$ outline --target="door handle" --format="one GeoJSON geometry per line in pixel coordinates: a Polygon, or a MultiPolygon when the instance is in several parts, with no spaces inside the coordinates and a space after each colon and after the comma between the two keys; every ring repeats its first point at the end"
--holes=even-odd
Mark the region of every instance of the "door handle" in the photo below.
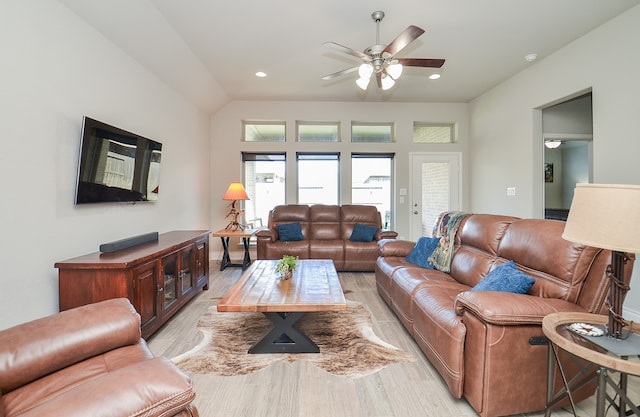
{"type": "Polygon", "coordinates": [[[419,213],[417,212],[419,211],[415,210],[414,209],[413,214],[417,215],[419,213]]]}

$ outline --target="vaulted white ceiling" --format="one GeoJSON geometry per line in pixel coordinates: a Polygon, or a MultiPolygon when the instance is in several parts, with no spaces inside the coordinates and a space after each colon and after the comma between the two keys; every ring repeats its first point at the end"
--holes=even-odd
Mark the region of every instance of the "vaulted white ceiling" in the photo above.
{"type": "Polygon", "coordinates": [[[205,110],[212,111],[226,100],[382,101],[407,102],[467,102],[531,65],[523,56],[534,52],[540,60],[628,9],[640,4],[640,0],[339,0],[310,1],[282,0],[269,2],[262,0],[227,1],[197,0],[59,0],[84,20],[166,82],[205,110]],[[322,80],[322,76],[360,64],[357,58],[335,52],[321,45],[329,40],[360,51],[376,43],[376,23],[370,18],[374,10],[383,10],[386,15],[380,25],[380,42],[386,45],[409,25],[421,26],[426,32],[397,55],[403,57],[446,58],[439,80],[430,80],[431,69],[407,68],[392,90],[380,91],[373,81],[366,92],[356,87],[357,72],[329,81],[322,80]],[[256,78],[255,71],[267,72],[266,78],[256,78]]]}

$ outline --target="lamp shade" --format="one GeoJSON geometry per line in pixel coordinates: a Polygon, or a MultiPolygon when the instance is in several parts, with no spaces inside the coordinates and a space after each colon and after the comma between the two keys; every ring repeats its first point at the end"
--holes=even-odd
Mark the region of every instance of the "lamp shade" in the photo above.
{"type": "Polygon", "coordinates": [[[222,200],[250,200],[242,184],[240,183],[231,183],[228,188],[222,200]]]}
{"type": "Polygon", "coordinates": [[[402,64],[397,63],[397,60],[396,63],[394,63],[390,65],[386,68],[387,74],[393,78],[395,80],[397,80],[400,76],[402,74],[403,68],[402,64]]]}
{"type": "Polygon", "coordinates": [[[381,80],[382,88],[383,90],[387,90],[393,87],[395,83],[394,79],[392,77],[385,74],[382,78],[381,80]]]}
{"type": "Polygon", "coordinates": [[[632,185],[590,184],[577,184],[575,189],[572,203],[562,237],[567,240],[595,247],[616,251],[634,253],[640,252],[640,186],[632,185]]]}
{"type": "Polygon", "coordinates": [[[371,76],[373,72],[373,68],[371,64],[364,63],[359,66],[359,70],[358,71],[361,78],[364,78],[369,79],[371,76]]]}
{"type": "Polygon", "coordinates": [[[360,77],[356,82],[356,83],[362,90],[366,90],[370,81],[370,78],[364,78],[360,77]]]}

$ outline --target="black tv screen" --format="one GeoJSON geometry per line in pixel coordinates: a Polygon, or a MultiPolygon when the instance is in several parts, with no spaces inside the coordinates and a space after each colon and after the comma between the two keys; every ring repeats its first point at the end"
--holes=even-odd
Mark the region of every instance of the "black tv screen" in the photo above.
{"type": "Polygon", "coordinates": [[[156,201],[158,197],[160,167],[162,144],[158,142],[118,128],[85,116],[83,121],[75,204],[115,202],[129,202],[156,201]]]}

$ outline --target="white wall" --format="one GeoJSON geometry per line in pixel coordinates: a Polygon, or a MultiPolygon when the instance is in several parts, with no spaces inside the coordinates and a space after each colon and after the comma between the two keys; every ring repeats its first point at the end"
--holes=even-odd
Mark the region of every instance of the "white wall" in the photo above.
{"type": "Polygon", "coordinates": [[[97,251],[99,244],[153,231],[164,232],[177,229],[205,229],[209,227],[209,117],[198,110],[58,2],[47,0],[11,0],[0,3],[0,53],[2,57],[0,85],[0,175],[2,187],[0,210],[1,239],[0,264],[4,267],[0,279],[0,329],[58,311],[57,270],[52,266],[57,261],[97,251]],[[163,143],[159,201],[155,204],[74,206],[73,201],[82,118],[84,114],[163,143]]]}
{"type": "MultiPolygon", "coordinates": [[[[468,141],[468,117],[467,104],[383,103],[296,102],[257,102],[235,101],[227,104],[214,115],[211,125],[212,147],[211,229],[216,230],[224,227],[229,220],[224,218],[228,203],[223,201],[222,197],[229,183],[242,180],[241,151],[287,151],[287,203],[295,203],[295,151],[341,151],[342,203],[350,203],[351,172],[349,166],[351,152],[395,152],[395,189],[406,188],[410,191],[409,152],[461,152],[463,156],[463,183],[468,184],[466,165],[468,141]],[[295,143],[295,120],[314,121],[340,121],[342,142],[338,143],[295,143]],[[286,122],[287,143],[269,143],[241,142],[242,120],[278,120],[286,122]],[[430,122],[456,122],[458,143],[452,144],[412,144],[413,121],[430,122]],[[350,143],[351,121],[370,122],[395,122],[396,143],[389,144],[350,143]]],[[[395,229],[402,236],[409,236],[410,205],[407,199],[403,205],[395,201],[396,220],[395,229]]],[[[467,207],[467,186],[462,190],[463,210],[467,207]]]]}
{"type": "MultiPolygon", "coordinates": [[[[640,95],[640,49],[637,44],[640,37],[640,6],[636,6],[491,90],[470,103],[470,118],[471,126],[470,149],[471,207],[474,211],[511,214],[526,217],[542,217],[542,175],[538,174],[542,166],[541,127],[540,108],[589,89],[593,91],[593,178],[595,183],[619,183],[640,184],[640,165],[637,161],[640,154],[640,121],[638,103],[640,95]],[[504,190],[507,185],[517,186],[517,196],[507,198],[504,190]]],[[[632,290],[625,304],[626,308],[634,311],[637,319],[640,315],[640,289],[640,272],[636,272],[632,284],[632,290]]]]}

